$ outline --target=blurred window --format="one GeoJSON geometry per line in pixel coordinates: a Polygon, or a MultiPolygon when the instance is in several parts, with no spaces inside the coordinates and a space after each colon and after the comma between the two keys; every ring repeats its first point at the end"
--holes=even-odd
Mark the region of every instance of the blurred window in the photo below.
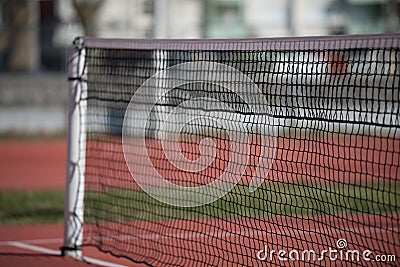
{"type": "Polygon", "coordinates": [[[247,33],[244,23],[243,13],[244,1],[240,0],[233,0],[229,1],[225,0],[215,0],[211,1],[207,1],[206,10],[206,37],[213,38],[245,37],[247,33]]]}

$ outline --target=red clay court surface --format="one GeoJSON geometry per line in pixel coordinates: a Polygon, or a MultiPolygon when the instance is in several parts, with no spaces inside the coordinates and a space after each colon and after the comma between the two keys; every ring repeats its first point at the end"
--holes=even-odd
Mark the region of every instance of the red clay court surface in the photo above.
{"type": "MultiPolygon", "coordinates": [[[[267,178],[264,182],[299,182],[311,175],[315,183],[338,182],[349,184],[357,183],[361,181],[375,181],[381,177],[389,178],[395,183],[400,177],[400,139],[395,139],[361,136],[355,136],[347,138],[335,138],[320,140],[311,137],[301,138],[277,138],[273,145],[277,148],[267,178]]],[[[141,146],[137,139],[127,139],[129,149],[126,156],[128,161],[138,166],[138,172],[146,175],[152,172],[154,166],[161,175],[168,180],[181,184],[207,184],[218,178],[224,171],[229,161],[228,140],[216,140],[217,157],[207,168],[198,172],[186,172],[175,167],[168,161],[163,149],[163,144],[159,141],[146,141],[146,151],[152,160],[152,166],[147,165],[144,160],[147,156],[137,152],[135,148],[141,146]]],[[[111,138],[106,141],[87,141],[88,150],[86,154],[86,186],[96,185],[119,187],[125,188],[129,186],[136,188],[126,163],[121,140],[117,138],[111,138]],[[118,176],[118,180],[108,178],[118,176]]],[[[259,160],[256,155],[260,155],[260,142],[251,143],[246,150],[244,145],[239,145],[236,162],[247,162],[242,179],[239,184],[249,184],[259,160]],[[244,151],[249,151],[249,157],[244,151]]],[[[185,156],[194,160],[199,153],[198,146],[193,143],[181,143],[181,148],[185,156]]],[[[177,150],[175,143],[170,144],[166,143],[166,147],[170,146],[173,150],[177,150]]],[[[145,176],[149,184],[152,178],[145,176]]],[[[264,155],[269,155],[267,150],[264,155]]]]}
{"type": "MultiPolygon", "coordinates": [[[[0,190],[64,190],[66,145],[64,140],[44,141],[22,141],[0,142],[0,190]]],[[[64,258],[57,255],[62,244],[63,225],[41,225],[39,226],[18,226],[0,227],[0,266],[58,266],[62,267],[77,266],[93,266],[86,263],[69,258],[64,258]]],[[[330,237],[326,245],[334,245],[335,240],[340,237],[350,240],[354,238],[363,238],[356,235],[352,236],[347,233],[345,237],[336,229],[323,229],[323,223],[309,224],[310,229],[305,229],[305,232],[293,231],[290,226],[302,223],[283,218],[281,227],[265,237],[265,243],[276,244],[275,250],[288,244],[278,243],[283,232],[288,236],[301,237],[302,242],[295,238],[296,246],[305,246],[308,240],[318,239],[318,232],[321,228],[325,231],[329,231],[330,237]]],[[[400,236],[390,236],[391,231],[398,232],[399,225],[388,225],[386,220],[378,216],[370,216],[367,220],[372,227],[367,229],[354,225],[353,232],[370,233],[386,241],[384,248],[377,246],[375,239],[366,238],[364,243],[367,248],[381,252],[398,254],[395,244],[400,244],[400,236]]],[[[196,247],[192,239],[201,239],[203,244],[214,244],[213,252],[219,257],[236,257],[239,255],[219,255],[220,251],[214,248],[235,244],[249,244],[253,242],[251,237],[255,235],[260,236],[266,233],[241,233],[242,228],[235,229],[231,227],[238,227],[238,223],[226,224],[232,230],[240,235],[226,235],[223,230],[209,235],[199,234],[181,242],[185,242],[185,247],[196,247]]],[[[99,252],[94,248],[84,248],[84,255],[93,258],[110,262],[133,266],[133,263],[123,259],[118,259],[106,254],[99,252]]],[[[163,242],[173,248],[176,238],[185,234],[171,228],[170,232],[163,242]]],[[[383,171],[378,167],[381,161],[373,161],[377,166],[355,166],[360,169],[365,168],[372,171],[383,171]]],[[[398,156],[399,143],[395,140],[395,144],[386,144],[392,148],[393,154],[398,156]]],[[[197,229],[200,221],[187,225],[189,229],[197,229]]],[[[243,220],[246,225],[259,224],[260,221],[243,220]]],[[[385,170],[394,174],[398,178],[399,168],[385,170]]],[[[302,162],[298,162],[298,166],[288,166],[297,170],[301,170],[302,162]]],[[[259,229],[271,229],[267,221],[259,229]]],[[[262,250],[264,243],[252,245],[262,250]]],[[[241,251],[245,254],[254,255],[255,251],[241,251]]],[[[218,220],[214,223],[208,221],[209,226],[218,225],[218,220]]],[[[277,157],[286,156],[296,158],[295,155],[285,154],[277,157]]],[[[308,144],[287,144],[291,147],[308,144]]],[[[356,153],[359,157],[364,158],[364,153],[356,153]]],[[[345,159],[340,158],[343,162],[343,168],[347,164],[345,159]]],[[[343,153],[334,151],[335,147],[331,147],[332,153],[343,153]]],[[[356,149],[362,151],[362,143],[356,149]]],[[[398,221],[398,215],[394,215],[394,221],[398,221]]],[[[341,225],[341,221],[337,217],[337,225],[341,225]]],[[[363,240],[358,240],[354,242],[363,244],[363,240]]],[[[146,238],[150,238],[145,233],[141,233],[146,238]]],[[[324,221],[324,217],[319,219],[320,223],[324,221]]],[[[197,250],[210,249],[198,247],[197,250]]],[[[398,163],[398,157],[393,160],[398,163]]],[[[194,253],[194,257],[201,256],[194,253]]],[[[260,263],[254,260],[254,264],[260,263]]],[[[268,262],[262,264],[267,266],[268,262]]]]}
{"type": "Polygon", "coordinates": [[[31,140],[14,141],[0,141],[0,177],[1,181],[0,186],[0,190],[63,190],[65,186],[66,154],[66,141],[62,140],[53,140],[49,141],[43,140],[35,141],[31,140]]]}
{"type": "MultiPolygon", "coordinates": [[[[93,264],[86,263],[75,259],[60,256],[60,248],[62,245],[63,225],[39,225],[37,226],[9,226],[0,228],[0,266],[56,266],[60,267],[83,266],[93,266],[93,264]]],[[[117,264],[126,265],[133,265],[125,259],[118,259],[107,254],[102,253],[93,248],[84,248],[84,255],[95,259],[117,264]]]]}
{"type": "MultiPolygon", "coordinates": [[[[27,191],[40,190],[64,190],[65,185],[66,153],[66,140],[25,140],[19,141],[13,140],[11,141],[0,141],[0,191],[6,191],[23,190],[27,191]]],[[[57,225],[19,226],[4,226],[0,227],[0,266],[33,266],[31,267],[47,266],[70,267],[75,266],[79,267],[84,266],[96,266],[96,264],[90,264],[71,258],[66,258],[59,255],[63,240],[63,224],[57,225]]],[[[102,260],[113,263],[132,266],[133,264],[126,260],[116,258],[98,251],[94,248],[84,248],[84,255],[96,259],[102,260]]]]}

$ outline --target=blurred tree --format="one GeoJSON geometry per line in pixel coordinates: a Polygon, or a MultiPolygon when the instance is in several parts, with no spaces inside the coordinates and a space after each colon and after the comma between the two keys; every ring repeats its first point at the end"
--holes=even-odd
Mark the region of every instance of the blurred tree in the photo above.
{"type": "Polygon", "coordinates": [[[9,70],[26,71],[33,71],[38,69],[39,63],[38,26],[38,21],[39,13],[37,1],[21,0],[0,0],[3,14],[3,26],[0,32],[1,50],[5,51],[6,57],[6,66],[9,70]]]}
{"type": "Polygon", "coordinates": [[[97,18],[98,12],[100,8],[104,2],[104,0],[73,0],[73,4],[82,23],[85,33],[85,35],[90,36],[97,36],[98,32],[97,31],[97,18]]]}
{"type": "Polygon", "coordinates": [[[400,7],[400,1],[398,0],[387,0],[386,10],[387,12],[387,29],[385,29],[389,32],[395,32],[400,30],[399,26],[400,20],[400,10],[399,5],[400,7]]]}

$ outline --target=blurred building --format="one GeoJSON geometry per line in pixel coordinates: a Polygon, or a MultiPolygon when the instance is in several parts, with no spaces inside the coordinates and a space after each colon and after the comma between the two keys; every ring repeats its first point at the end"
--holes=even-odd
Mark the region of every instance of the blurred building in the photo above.
{"type": "Polygon", "coordinates": [[[169,0],[0,0],[0,134],[9,132],[36,133],[55,133],[65,130],[65,109],[67,98],[66,66],[67,50],[75,36],[88,35],[111,38],[237,38],[344,34],[392,32],[399,31],[399,0],[169,0]]]}
{"type": "Polygon", "coordinates": [[[346,33],[352,34],[359,33],[368,33],[391,32],[399,31],[399,22],[400,10],[399,8],[400,0],[342,0],[338,1],[340,5],[345,7],[347,18],[346,29],[346,33]]]}
{"type": "Polygon", "coordinates": [[[399,0],[219,0],[40,0],[36,1],[22,0],[0,0],[0,70],[65,70],[66,48],[76,36],[85,34],[111,38],[232,38],[292,36],[368,33],[378,33],[399,30],[399,0]]]}
{"type": "MultiPolygon", "coordinates": [[[[329,7],[333,0],[288,0],[284,1],[266,0],[127,0],[104,0],[102,5],[97,14],[96,32],[98,36],[128,38],[146,38],[153,37],[176,38],[225,38],[262,37],[300,35],[319,35],[330,34],[335,26],[331,18],[334,14],[329,14],[329,7]]],[[[70,25],[77,21],[71,0],[58,1],[58,13],[64,25],[63,33],[75,28],[78,34],[78,27],[70,25]]],[[[67,34],[58,34],[61,38],[67,34]]]]}

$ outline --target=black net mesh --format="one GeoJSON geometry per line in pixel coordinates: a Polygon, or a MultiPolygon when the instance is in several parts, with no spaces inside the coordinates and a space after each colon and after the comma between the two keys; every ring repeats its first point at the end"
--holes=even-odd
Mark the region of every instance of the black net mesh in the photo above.
{"type": "MultiPolygon", "coordinates": [[[[85,59],[85,74],[81,77],[87,92],[82,98],[88,108],[81,125],[87,140],[80,144],[85,166],[84,245],[92,245],[103,251],[152,266],[254,266],[264,264],[270,266],[365,266],[370,264],[365,257],[373,259],[378,255],[400,256],[399,214],[400,210],[400,97],[399,93],[400,65],[399,35],[273,40],[186,41],[151,41],[86,39],[81,53],[85,59]],[[200,205],[206,199],[201,194],[215,194],[211,190],[186,196],[164,187],[157,179],[161,177],[173,184],[188,187],[204,186],[218,180],[224,173],[240,179],[224,191],[224,195],[212,202],[200,205]],[[143,185],[154,190],[157,200],[143,190],[143,185]],[[139,186],[135,176],[146,177],[139,186]],[[141,97],[133,97],[141,89],[141,97]],[[177,200],[178,206],[167,202],[177,200]]],[[[397,265],[391,260],[380,263],[397,265]]]]}

